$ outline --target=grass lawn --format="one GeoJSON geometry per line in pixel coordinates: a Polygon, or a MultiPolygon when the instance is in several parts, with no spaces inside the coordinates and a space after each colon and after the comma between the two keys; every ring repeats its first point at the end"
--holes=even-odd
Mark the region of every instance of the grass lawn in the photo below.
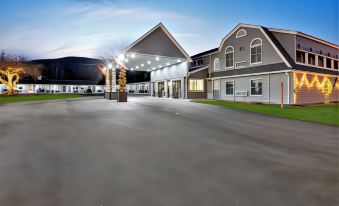
{"type": "Polygon", "coordinates": [[[0,103],[8,103],[17,102],[32,101],[51,100],[63,99],[72,98],[76,98],[83,97],[83,95],[77,94],[42,94],[40,95],[28,95],[4,96],[0,96],[0,103]]]}
{"type": "Polygon", "coordinates": [[[192,100],[192,102],[199,103],[214,105],[237,109],[253,112],[265,114],[287,118],[306,121],[339,126],[339,104],[326,104],[320,105],[298,106],[287,106],[285,105],[283,110],[280,109],[280,105],[272,105],[262,104],[246,103],[232,102],[212,100],[192,100]]]}

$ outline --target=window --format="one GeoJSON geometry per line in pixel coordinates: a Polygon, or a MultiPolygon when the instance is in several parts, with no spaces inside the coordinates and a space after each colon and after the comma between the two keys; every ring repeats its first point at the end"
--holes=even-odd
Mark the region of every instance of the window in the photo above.
{"type": "Polygon", "coordinates": [[[329,59],[326,59],[326,67],[328,68],[332,68],[332,66],[331,61],[333,60],[329,59]]]}
{"type": "Polygon", "coordinates": [[[256,80],[251,80],[251,96],[262,95],[262,79],[254,79],[256,80]]]}
{"type": "Polygon", "coordinates": [[[215,58],[214,63],[214,70],[219,70],[220,69],[220,65],[219,58],[215,58]]]}
{"type": "Polygon", "coordinates": [[[204,91],[204,80],[200,79],[190,79],[189,82],[190,87],[190,91],[204,91]]]}
{"type": "Polygon", "coordinates": [[[313,54],[308,54],[308,64],[313,65],[315,65],[315,55],[313,54]]]}
{"type": "Polygon", "coordinates": [[[234,81],[227,81],[225,82],[226,86],[226,95],[233,95],[234,93],[234,81]]]}
{"type": "Polygon", "coordinates": [[[334,69],[338,69],[338,61],[334,60],[334,69]]]}
{"type": "Polygon", "coordinates": [[[257,38],[252,41],[250,45],[251,49],[251,64],[260,63],[262,62],[262,43],[261,39],[257,38]]]}
{"type": "Polygon", "coordinates": [[[300,51],[297,51],[296,55],[297,53],[297,62],[301,63],[305,63],[305,53],[300,51]]]}
{"type": "Polygon", "coordinates": [[[226,68],[234,67],[234,48],[230,46],[228,47],[227,47],[225,51],[226,57],[226,68]]]}
{"type": "Polygon", "coordinates": [[[318,66],[320,67],[324,67],[324,58],[320,56],[318,56],[318,66]]]}
{"type": "Polygon", "coordinates": [[[246,36],[246,30],[242,29],[241,29],[237,32],[236,37],[236,38],[240,38],[241,37],[246,36]]]}
{"type": "Polygon", "coordinates": [[[203,64],[203,60],[201,59],[198,60],[198,65],[202,65],[203,64]]]}

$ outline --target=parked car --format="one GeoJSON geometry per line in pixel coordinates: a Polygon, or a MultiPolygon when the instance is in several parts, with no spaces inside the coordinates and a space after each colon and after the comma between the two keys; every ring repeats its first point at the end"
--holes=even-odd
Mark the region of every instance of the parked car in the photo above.
{"type": "Polygon", "coordinates": [[[88,94],[92,94],[92,92],[93,94],[92,89],[88,88],[89,89],[85,90],[85,93],[88,94]]]}
{"type": "Polygon", "coordinates": [[[46,90],[42,88],[38,88],[37,91],[37,93],[44,93],[45,91],[46,90]]]}

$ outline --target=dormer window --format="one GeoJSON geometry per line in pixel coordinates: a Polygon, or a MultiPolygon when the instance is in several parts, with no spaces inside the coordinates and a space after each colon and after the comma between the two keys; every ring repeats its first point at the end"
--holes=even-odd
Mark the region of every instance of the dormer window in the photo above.
{"type": "Polygon", "coordinates": [[[237,32],[236,37],[236,38],[240,38],[241,37],[246,36],[246,30],[242,29],[241,29],[237,32]]]}

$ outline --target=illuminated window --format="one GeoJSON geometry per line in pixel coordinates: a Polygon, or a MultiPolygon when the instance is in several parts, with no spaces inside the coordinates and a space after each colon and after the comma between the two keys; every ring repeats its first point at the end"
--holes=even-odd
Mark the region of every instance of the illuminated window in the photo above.
{"type": "Polygon", "coordinates": [[[297,53],[297,62],[301,63],[305,63],[305,53],[300,51],[297,51],[296,55],[297,53]]]}
{"type": "Polygon", "coordinates": [[[242,29],[241,29],[237,32],[236,37],[236,38],[240,38],[241,37],[246,36],[246,30],[242,29]]]}
{"type": "Polygon", "coordinates": [[[262,79],[253,79],[255,80],[251,80],[251,96],[261,96],[262,94],[262,79]]]}
{"type": "Polygon", "coordinates": [[[332,64],[331,61],[333,60],[329,59],[326,59],[326,67],[328,68],[332,68],[332,64]]]}
{"type": "Polygon", "coordinates": [[[220,65],[219,58],[215,58],[214,63],[214,70],[219,70],[220,69],[220,65]]]}
{"type": "Polygon", "coordinates": [[[260,63],[262,62],[262,43],[261,39],[257,38],[252,41],[250,45],[251,49],[251,64],[260,63]]]}
{"type": "Polygon", "coordinates": [[[200,79],[190,79],[189,82],[190,87],[190,91],[204,91],[204,80],[200,79]]]}
{"type": "Polygon", "coordinates": [[[234,81],[227,81],[225,82],[226,88],[226,95],[233,95],[234,93],[234,81]]]}
{"type": "Polygon", "coordinates": [[[315,65],[315,55],[311,54],[308,54],[308,64],[313,65],[315,65]]]}
{"type": "Polygon", "coordinates": [[[230,47],[227,47],[225,51],[226,57],[226,68],[229,68],[234,66],[234,51],[233,47],[229,46],[230,47]]]}
{"type": "Polygon", "coordinates": [[[318,56],[318,66],[320,67],[324,67],[324,58],[320,56],[318,56]]]}

